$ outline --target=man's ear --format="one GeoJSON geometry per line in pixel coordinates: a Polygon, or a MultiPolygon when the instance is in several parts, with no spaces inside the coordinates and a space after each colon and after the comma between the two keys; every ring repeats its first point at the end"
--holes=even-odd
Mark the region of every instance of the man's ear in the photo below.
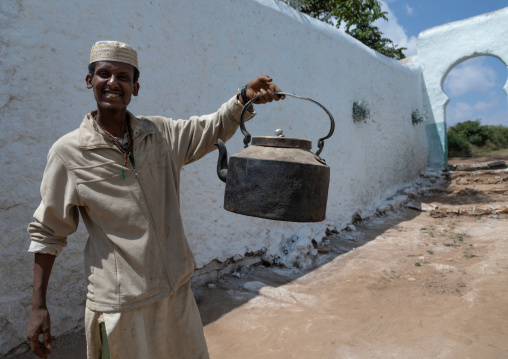
{"type": "Polygon", "coordinates": [[[92,81],[92,76],[89,74],[87,74],[86,79],[86,86],[88,89],[92,89],[93,88],[92,81]]]}
{"type": "Polygon", "coordinates": [[[134,83],[133,88],[133,96],[138,96],[138,94],[140,87],[139,82],[135,82],[137,83],[134,83]]]}

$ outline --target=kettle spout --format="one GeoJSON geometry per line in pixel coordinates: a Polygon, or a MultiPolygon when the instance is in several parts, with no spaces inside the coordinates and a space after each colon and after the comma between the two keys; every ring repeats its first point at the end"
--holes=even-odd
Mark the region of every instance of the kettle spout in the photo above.
{"type": "Polygon", "coordinates": [[[226,182],[227,172],[227,151],[226,147],[224,143],[221,139],[218,139],[218,143],[214,145],[218,147],[219,152],[219,156],[217,166],[217,174],[220,180],[224,182],[226,182]]]}

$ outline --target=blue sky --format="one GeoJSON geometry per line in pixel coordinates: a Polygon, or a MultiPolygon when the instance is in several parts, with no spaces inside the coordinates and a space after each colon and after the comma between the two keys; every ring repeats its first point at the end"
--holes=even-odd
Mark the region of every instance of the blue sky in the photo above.
{"type": "MultiPolygon", "coordinates": [[[[508,99],[503,87],[507,80],[507,68],[500,60],[492,57],[483,56],[468,60],[458,65],[450,72],[445,81],[445,91],[450,98],[450,102],[447,107],[447,125],[451,126],[458,122],[482,118],[482,124],[491,124],[508,126],[508,99]]],[[[508,0],[382,0],[384,10],[388,12],[389,22],[384,21],[375,24],[380,28],[384,35],[400,45],[408,49],[404,52],[408,57],[416,54],[416,42],[419,33],[432,27],[498,10],[508,6],[508,0]]]]}

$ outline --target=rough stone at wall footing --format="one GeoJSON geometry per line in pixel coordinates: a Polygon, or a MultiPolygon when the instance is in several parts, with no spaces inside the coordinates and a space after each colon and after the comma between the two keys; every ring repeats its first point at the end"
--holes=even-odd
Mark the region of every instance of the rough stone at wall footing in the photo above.
{"type": "Polygon", "coordinates": [[[258,256],[249,256],[243,257],[239,255],[236,255],[225,263],[217,261],[213,261],[202,268],[196,269],[191,280],[192,287],[195,287],[203,285],[207,283],[217,281],[221,276],[233,273],[244,267],[248,267],[259,264],[263,262],[262,258],[258,256]]]}
{"type": "Polygon", "coordinates": [[[502,168],[506,166],[506,165],[505,161],[493,161],[491,162],[483,162],[470,164],[464,163],[459,163],[450,167],[450,169],[457,171],[469,171],[486,170],[494,168],[502,168]]]}

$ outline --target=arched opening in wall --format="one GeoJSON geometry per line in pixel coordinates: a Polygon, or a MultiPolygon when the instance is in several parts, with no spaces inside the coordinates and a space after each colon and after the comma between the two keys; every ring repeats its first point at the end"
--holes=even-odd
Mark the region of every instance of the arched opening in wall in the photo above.
{"type": "Polygon", "coordinates": [[[503,89],[507,80],[507,72],[506,65],[496,57],[490,56],[481,56],[467,59],[454,67],[447,75],[444,82],[444,91],[450,99],[446,109],[446,116],[448,144],[448,160],[450,164],[467,161],[472,162],[478,162],[492,160],[505,160],[508,164],[508,106],[507,95],[503,89]]]}

